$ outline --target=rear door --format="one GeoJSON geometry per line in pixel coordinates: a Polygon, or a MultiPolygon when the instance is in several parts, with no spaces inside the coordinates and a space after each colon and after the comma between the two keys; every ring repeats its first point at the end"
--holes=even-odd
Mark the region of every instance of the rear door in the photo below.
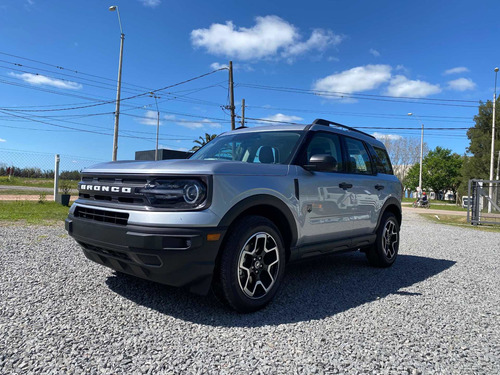
{"type": "Polygon", "coordinates": [[[370,154],[369,147],[361,140],[345,136],[344,138],[345,142],[346,157],[348,161],[348,169],[350,176],[350,180],[353,186],[350,190],[353,196],[354,203],[352,207],[353,226],[358,234],[372,234],[376,226],[381,207],[386,199],[389,188],[377,174],[378,173],[376,161],[370,154]]]}

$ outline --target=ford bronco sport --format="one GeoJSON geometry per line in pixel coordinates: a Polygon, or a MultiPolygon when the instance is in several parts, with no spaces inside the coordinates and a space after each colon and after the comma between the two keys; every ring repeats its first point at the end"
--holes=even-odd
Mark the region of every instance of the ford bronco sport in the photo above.
{"type": "Polygon", "coordinates": [[[67,231],[81,246],[87,258],[117,271],[173,286],[186,286],[193,292],[205,294],[212,288],[217,296],[238,312],[251,312],[264,307],[275,296],[282,282],[287,263],[312,256],[348,250],[364,250],[370,264],[380,267],[392,266],[398,254],[402,187],[393,172],[385,146],[370,135],[350,127],[317,118],[311,125],[285,125],[242,128],[220,135],[186,160],[108,162],[84,169],[79,187],[79,198],[72,206],[65,223],[67,231]]]}

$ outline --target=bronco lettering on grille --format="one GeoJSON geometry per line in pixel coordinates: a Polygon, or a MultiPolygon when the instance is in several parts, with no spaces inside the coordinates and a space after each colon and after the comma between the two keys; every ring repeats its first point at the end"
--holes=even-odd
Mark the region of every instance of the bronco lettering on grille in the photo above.
{"type": "Polygon", "coordinates": [[[82,184],[80,185],[79,186],[79,190],[82,191],[97,191],[106,192],[121,193],[125,193],[129,194],[132,193],[132,188],[128,187],[107,186],[103,185],[88,185],[82,184]]]}

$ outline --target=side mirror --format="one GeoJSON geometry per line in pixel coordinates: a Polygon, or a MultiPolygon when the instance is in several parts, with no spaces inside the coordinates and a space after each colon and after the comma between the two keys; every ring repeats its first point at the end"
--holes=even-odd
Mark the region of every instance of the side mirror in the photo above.
{"type": "Polygon", "coordinates": [[[311,156],[307,164],[303,166],[306,170],[315,171],[323,171],[328,172],[337,171],[337,161],[331,155],[325,154],[316,154],[311,156]]]}

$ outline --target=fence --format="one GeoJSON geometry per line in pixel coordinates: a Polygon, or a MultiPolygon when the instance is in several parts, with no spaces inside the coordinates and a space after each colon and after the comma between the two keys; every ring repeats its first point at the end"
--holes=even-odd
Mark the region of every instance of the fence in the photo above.
{"type": "Polygon", "coordinates": [[[473,225],[488,224],[500,224],[500,180],[485,180],[473,179],[469,181],[468,191],[469,201],[467,215],[467,221],[473,225]]]}
{"type": "MultiPolygon", "coordinates": [[[[68,181],[73,188],[76,186],[76,181],[80,180],[80,171],[86,168],[103,161],[103,160],[81,158],[76,156],[61,154],[59,155],[55,154],[7,149],[0,148],[0,199],[14,199],[33,199],[33,196],[42,196],[52,192],[53,196],[52,199],[57,200],[58,196],[58,180],[68,181]]],[[[68,186],[66,181],[63,185],[68,186]]]]}

